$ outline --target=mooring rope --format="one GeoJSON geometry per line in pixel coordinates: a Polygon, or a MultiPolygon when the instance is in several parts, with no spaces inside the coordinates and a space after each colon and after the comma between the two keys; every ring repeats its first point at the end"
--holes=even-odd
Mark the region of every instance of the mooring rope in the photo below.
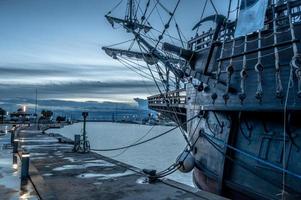
{"type": "Polygon", "coordinates": [[[188,120],[187,120],[180,125],[178,125],[160,134],[146,140],[136,143],[133,144],[120,147],[104,149],[92,149],[90,150],[97,151],[115,151],[124,149],[134,147],[151,141],[161,137],[169,133],[183,125],[189,122],[199,116],[200,115],[195,115],[195,116],[188,120]]]}

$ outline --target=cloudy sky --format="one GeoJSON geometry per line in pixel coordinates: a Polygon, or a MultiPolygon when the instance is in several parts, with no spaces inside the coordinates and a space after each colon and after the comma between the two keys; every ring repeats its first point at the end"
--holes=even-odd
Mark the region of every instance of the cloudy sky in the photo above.
{"type": "MultiPolygon", "coordinates": [[[[113,29],[103,16],[120,0],[0,0],[0,98],[35,98],[35,89],[37,87],[40,99],[54,99],[78,101],[114,101],[129,102],[135,97],[145,97],[157,92],[152,82],[141,77],[123,66],[118,62],[110,58],[102,51],[101,47],[124,41],[132,37],[122,29],[113,29]]],[[[194,35],[191,29],[200,17],[204,0],[182,0],[176,18],[187,39],[194,35]]],[[[156,28],[162,31],[162,24],[157,13],[150,20],[156,28]]],[[[120,17],[124,13],[126,0],[123,4],[112,13],[120,17]]],[[[176,0],[161,1],[166,7],[172,9],[176,0]]],[[[216,7],[222,11],[226,3],[219,3],[216,7]]],[[[141,0],[142,9],[147,1],[141,0]]],[[[165,14],[161,9],[163,19],[165,14]]]]}

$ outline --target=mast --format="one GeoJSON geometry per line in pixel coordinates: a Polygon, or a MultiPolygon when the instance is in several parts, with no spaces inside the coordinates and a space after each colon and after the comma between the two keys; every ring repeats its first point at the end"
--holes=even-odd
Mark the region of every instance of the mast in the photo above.
{"type": "Polygon", "coordinates": [[[133,20],[133,0],[129,0],[129,13],[130,21],[132,24],[133,20]]]}

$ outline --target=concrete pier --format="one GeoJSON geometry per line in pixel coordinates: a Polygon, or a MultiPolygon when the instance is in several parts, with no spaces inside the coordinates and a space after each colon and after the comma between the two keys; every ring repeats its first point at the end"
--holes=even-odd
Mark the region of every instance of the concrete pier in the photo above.
{"type": "MultiPolygon", "coordinates": [[[[13,147],[11,141],[10,134],[1,134],[0,137],[0,199],[3,200],[9,199],[10,200],[16,200],[20,199],[35,200],[39,199],[39,198],[33,186],[30,181],[29,181],[21,185],[21,165],[20,158],[18,154],[13,153],[13,147]]],[[[3,131],[3,126],[0,125],[0,127],[3,131]]]]}
{"type": "Polygon", "coordinates": [[[139,199],[149,200],[154,199],[158,200],[163,199],[184,199],[188,200],[195,199],[201,199],[220,200],[225,198],[203,191],[197,191],[196,189],[168,179],[160,180],[151,184],[146,181],[146,176],[137,168],[98,154],[94,152],[84,153],[78,153],[72,152],[73,144],[67,144],[71,141],[56,134],[45,134],[22,129],[16,136],[19,138],[19,148],[25,150],[30,153],[29,178],[34,187],[39,198],[44,199],[60,199],[64,200],[73,199],[120,199],[124,200],[139,199]]]}

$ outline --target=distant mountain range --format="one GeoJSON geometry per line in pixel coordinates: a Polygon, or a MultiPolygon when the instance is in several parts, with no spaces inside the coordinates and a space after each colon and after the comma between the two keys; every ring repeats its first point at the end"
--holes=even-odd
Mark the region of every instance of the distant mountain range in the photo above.
{"type": "MultiPolygon", "coordinates": [[[[84,111],[89,112],[89,118],[95,120],[120,120],[124,118],[126,119],[141,120],[148,117],[150,113],[154,114],[155,112],[148,109],[146,100],[137,98],[133,103],[104,102],[89,101],[82,102],[59,100],[38,100],[38,114],[43,110],[50,110],[54,112],[54,117],[59,115],[68,117],[74,119],[81,119],[81,113],[84,111]]],[[[2,98],[0,101],[0,106],[4,109],[9,112],[14,112],[19,108],[23,106],[27,106],[27,112],[34,113],[35,105],[35,100],[26,98],[2,98]]]]}

